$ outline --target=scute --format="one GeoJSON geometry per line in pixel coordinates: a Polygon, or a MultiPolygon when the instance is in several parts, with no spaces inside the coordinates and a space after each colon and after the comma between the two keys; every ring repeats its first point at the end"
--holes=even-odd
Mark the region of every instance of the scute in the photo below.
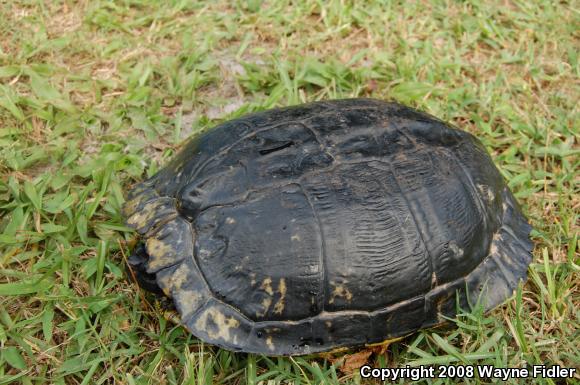
{"type": "Polygon", "coordinates": [[[316,315],[317,309],[313,304],[320,292],[320,262],[322,257],[321,236],[315,216],[306,196],[299,186],[290,184],[282,187],[251,194],[248,199],[232,205],[209,207],[192,222],[196,230],[195,256],[204,275],[218,298],[240,310],[245,316],[256,321],[299,319],[316,315]]]}
{"type": "Polygon", "coordinates": [[[174,302],[185,326],[201,340],[232,350],[276,355],[303,354],[376,343],[438,324],[455,315],[457,303],[466,308],[480,300],[488,310],[506,300],[526,274],[531,258],[530,227],[483,145],[474,137],[424,113],[396,104],[366,98],[320,102],[252,114],[223,124],[192,139],[164,169],[132,190],[123,210],[129,224],[144,238],[148,259],[140,271],[155,275],[159,286],[174,302]]]}

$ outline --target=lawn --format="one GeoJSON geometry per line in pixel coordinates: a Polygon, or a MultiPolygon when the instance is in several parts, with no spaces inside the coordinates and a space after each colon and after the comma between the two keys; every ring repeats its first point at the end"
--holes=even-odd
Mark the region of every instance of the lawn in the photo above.
{"type": "MultiPolygon", "coordinates": [[[[298,0],[293,2],[252,0],[197,2],[192,0],[58,1],[20,0],[0,3],[0,384],[180,384],[369,383],[342,365],[349,356],[335,355],[280,358],[231,353],[201,343],[180,327],[158,302],[131,283],[125,273],[126,259],[137,238],[124,224],[120,209],[129,186],[155,173],[190,136],[223,121],[253,111],[322,99],[364,96],[396,100],[431,113],[478,136],[486,146],[533,225],[534,257],[528,280],[510,301],[489,313],[466,309],[454,321],[456,327],[422,331],[393,344],[385,354],[373,354],[367,361],[376,366],[475,364],[517,367],[528,364],[557,364],[580,369],[579,146],[579,3],[572,1],[553,2],[540,0],[368,2],[298,0]]],[[[537,383],[556,384],[563,380],[536,379],[537,383]]],[[[457,383],[451,379],[418,383],[457,383]]],[[[463,384],[481,383],[478,379],[464,379],[463,384]]],[[[526,383],[531,380],[512,379],[508,383],[526,383]]]]}

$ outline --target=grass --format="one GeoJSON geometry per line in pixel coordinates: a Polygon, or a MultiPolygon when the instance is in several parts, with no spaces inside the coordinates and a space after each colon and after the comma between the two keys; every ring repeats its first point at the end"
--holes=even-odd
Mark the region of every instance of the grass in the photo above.
{"type": "MultiPolygon", "coordinates": [[[[522,0],[491,1],[369,2],[298,0],[294,2],[222,1],[204,3],[186,0],[62,1],[19,0],[0,4],[0,384],[270,384],[282,382],[300,384],[369,383],[356,374],[341,373],[339,361],[323,357],[272,358],[226,352],[204,345],[164,317],[162,308],[129,282],[124,272],[125,258],[136,238],[123,224],[120,209],[128,186],[155,173],[187,137],[224,120],[255,110],[327,98],[366,96],[395,99],[427,111],[477,135],[484,142],[533,224],[534,256],[527,283],[503,306],[485,315],[478,309],[458,315],[455,328],[423,331],[393,344],[386,355],[373,355],[369,362],[379,366],[453,364],[490,364],[503,367],[530,364],[555,364],[580,367],[579,221],[580,203],[578,102],[580,95],[578,56],[580,19],[578,3],[522,0]]],[[[418,383],[449,384],[458,380],[422,380],[418,383]]],[[[537,380],[538,384],[561,384],[563,380],[537,380]]],[[[461,383],[476,384],[487,380],[465,379],[461,383]]],[[[507,383],[529,383],[514,378],[507,383]]]]}

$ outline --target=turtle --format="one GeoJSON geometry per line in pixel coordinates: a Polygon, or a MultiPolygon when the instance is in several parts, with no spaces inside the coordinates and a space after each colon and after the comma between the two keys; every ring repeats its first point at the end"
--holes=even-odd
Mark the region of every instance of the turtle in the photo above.
{"type": "Polygon", "coordinates": [[[157,174],[133,187],[123,207],[127,225],[138,232],[142,244],[129,260],[141,286],[171,298],[183,325],[200,340],[227,350],[276,356],[301,355],[385,343],[441,324],[461,310],[479,304],[487,311],[507,300],[525,277],[532,257],[531,226],[481,141],[471,134],[426,113],[398,103],[366,98],[321,101],[252,113],[221,124],[193,137],[157,174]]]}

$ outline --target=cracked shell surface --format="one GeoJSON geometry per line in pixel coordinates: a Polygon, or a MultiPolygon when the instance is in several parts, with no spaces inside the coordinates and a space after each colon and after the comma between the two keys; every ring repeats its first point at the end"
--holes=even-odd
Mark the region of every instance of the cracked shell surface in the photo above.
{"type": "Polygon", "coordinates": [[[305,354],[378,343],[439,324],[456,313],[457,302],[464,308],[480,300],[488,310],[500,304],[510,296],[520,280],[525,280],[532,247],[529,224],[480,140],[429,115],[398,104],[369,99],[352,99],[320,102],[252,114],[225,123],[190,140],[167,166],[131,191],[123,211],[128,222],[143,238],[148,256],[141,274],[153,275],[162,291],[173,300],[184,324],[197,338],[230,350],[277,355],[305,354]]]}

